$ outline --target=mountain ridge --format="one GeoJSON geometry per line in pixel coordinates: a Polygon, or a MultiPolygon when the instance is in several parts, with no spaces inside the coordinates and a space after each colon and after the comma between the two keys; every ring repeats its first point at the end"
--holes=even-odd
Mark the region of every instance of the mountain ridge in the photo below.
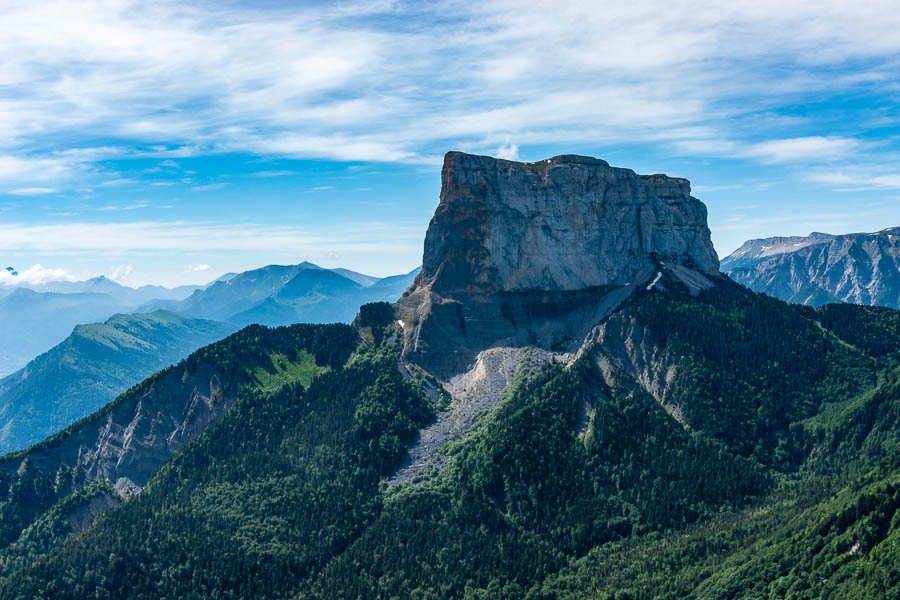
{"type": "Polygon", "coordinates": [[[258,323],[274,326],[306,321],[319,323],[352,321],[360,305],[374,301],[392,301],[399,297],[412,280],[417,269],[407,274],[377,279],[350,271],[345,274],[338,270],[326,269],[308,262],[295,265],[272,265],[244,272],[226,281],[217,282],[179,302],[157,302],[146,305],[142,309],[162,308],[194,317],[229,322],[241,326],[258,323]]]}
{"type": "Polygon", "coordinates": [[[188,318],[164,311],[148,314],[116,314],[104,322],[77,326],[66,340],[29,362],[26,367],[0,380],[0,454],[20,449],[35,443],[106,405],[120,393],[157,371],[179,361],[192,351],[234,332],[234,327],[227,324],[188,318]]]}
{"type": "MultiPolygon", "coordinates": [[[[140,384],[103,410],[33,448],[0,460],[0,598],[199,597],[551,599],[891,597],[898,594],[896,559],[900,554],[900,343],[900,313],[893,309],[850,305],[798,306],[752,291],[719,273],[717,261],[701,262],[677,248],[709,238],[704,209],[689,197],[687,180],[626,174],[616,215],[631,217],[642,200],[631,184],[667,192],[644,197],[669,214],[615,222],[630,253],[602,257],[610,270],[569,273],[582,257],[563,259],[555,269],[521,279],[513,268],[521,253],[491,254],[479,218],[511,206],[488,206],[505,172],[527,170],[524,180],[549,190],[579,169],[608,169],[606,161],[576,157],[563,164],[489,162],[498,168],[457,184],[449,172],[447,194],[462,197],[460,214],[439,210],[424,253],[443,247],[443,257],[429,263],[399,303],[366,303],[350,325],[250,326],[140,384]],[[676,215],[694,216],[670,231],[672,238],[645,244],[645,218],[659,234],[676,215]],[[158,420],[167,431],[191,431],[168,446],[150,434],[158,420]],[[436,354],[464,350],[465,360],[442,361],[436,354]],[[198,427],[180,427],[187,414],[198,427]]],[[[560,248],[535,247],[528,264],[546,261],[582,231],[566,216],[534,234],[560,248]]],[[[597,177],[572,205],[604,199],[604,179],[597,177]]],[[[711,247],[693,248],[703,258],[711,247]]]]}
{"type": "Polygon", "coordinates": [[[891,227],[872,233],[853,233],[837,235],[816,233],[788,238],[767,238],[745,242],[738,250],[722,260],[722,269],[733,279],[757,291],[763,292],[786,301],[817,306],[830,302],[844,302],[900,308],[900,227],[891,227]]]}

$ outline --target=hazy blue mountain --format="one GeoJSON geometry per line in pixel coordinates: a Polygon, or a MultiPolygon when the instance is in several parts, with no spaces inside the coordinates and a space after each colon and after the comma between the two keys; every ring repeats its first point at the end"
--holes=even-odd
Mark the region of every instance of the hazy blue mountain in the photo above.
{"type": "Polygon", "coordinates": [[[379,281],[379,278],[363,274],[343,268],[335,268],[337,269],[332,269],[332,271],[356,282],[365,287],[371,286],[372,285],[379,281]]]}
{"type": "Polygon", "coordinates": [[[240,273],[225,281],[218,281],[204,289],[195,291],[186,299],[176,302],[153,302],[140,308],[141,310],[164,308],[186,315],[224,321],[276,294],[299,272],[307,268],[320,269],[309,263],[287,266],[273,265],[240,273]]]}
{"type": "Polygon", "coordinates": [[[235,328],[228,324],[185,317],[166,311],[159,311],[149,314],[116,314],[104,323],[80,325],[61,343],[33,360],[24,368],[0,381],[0,454],[27,447],[100,408],[130,387],[155,372],[182,359],[194,350],[228,335],[235,328]]]}
{"type": "Polygon", "coordinates": [[[0,300],[0,376],[6,375],[22,367],[31,359],[62,341],[77,324],[102,320],[117,312],[128,308],[108,294],[88,292],[70,293],[41,293],[23,288],[17,288],[0,300]]]}
{"type": "Polygon", "coordinates": [[[360,307],[360,291],[366,289],[358,283],[336,272],[322,269],[305,268],[295,275],[279,292],[247,310],[231,317],[230,321],[243,325],[254,323],[270,325],[279,325],[300,322],[324,323],[329,322],[350,322],[360,307]]]}
{"type": "Polygon", "coordinates": [[[0,323],[4,324],[0,329],[0,378],[22,367],[30,360],[64,340],[76,325],[104,320],[116,313],[135,312],[143,304],[154,305],[147,312],[160,308],[166,308],[166,304],[187,298],[191,293],[235,276],[229,273],[203,286],[182,286],[171,288],[150,285],[134,288],[124,286],[104,276],[74,282],[61,281],[42,284],[0,285],[0,323]]]}
{"type": "Polygon", "coordinates": [[[411,284],[422,268],[418,267],[405,274],[386,277],[380,280],[368,288],[364,293],[370,298],[367,302],[385,301],[389,298],[392,301],[400,297],[403,293],[411,284]]]}
{"type": "Polygon", "coordinates": [[[217,281],[205,289],[195,291],[191,296],[181,301],[156,301],[143,306],[142,310],[162,308],[193,317],[227,321],[240,325],[255,323],[273,326],[302,322],[318,323],[351,321],[361,305],[368,302],[396,300],[412,282],[419,269],[406,274],[379,279],[343,269],[325,269],[311,263],[304,262],[297,265],[273,265],[241,273],[225,281],[217,281]]]}
{"type": "Polygon", "coordinates": [[[155,299],[166,300],[181,300],[187,297],[196,290],[206,287],[199,285],[188,285],[172,288],[156,285],[147,285],[136,288],[125,286],[104,276],[99,276],[82,281],[60,281],[41,284],[28,284],[23,286],[38,292],[69,293],[106,293],[124,305],[131,305],[135,307],[155,299]]]}

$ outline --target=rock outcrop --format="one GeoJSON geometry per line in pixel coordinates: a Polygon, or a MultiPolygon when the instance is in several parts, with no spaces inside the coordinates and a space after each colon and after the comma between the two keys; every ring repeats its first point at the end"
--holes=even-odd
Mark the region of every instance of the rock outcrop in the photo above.
{"type": "Polygon", "coordinates": [[[900,308],[900,226],[873,233],[836,235],[814,233],[806,237],[771,238],[748,241],[722,261],[722,268],[732,279],[752,289],[786,301],[817,306],[830,302],[843,302],[900,308]]]}
{"type": "Polygon", "coordinates": [[[13,472],[21,470],[24,464],[47,473],[55,473],[61,470],[72,474],[74,490],[92,481],[109,481],[122,496],[129,496],[145,485],[149,479],[172,455],[222,417],[237,399],[236,390],[226,390],[220,380],[225,376],[212,365],[202,364],[191,367],[183,363],[166,370],[125,394],[101,411],[82,421],[71,428],[26,451],[4,457],[0,462],[0,468],[13,472]]]}
{"type": "Polygon", "coordinates": [[[471,367],[478,352],[491,347],[532,345],[560,351],[575,350],[589,330],[611,312],[634,289],[662,269],[671,269],[674,277],[689,280],[699,288],[709,283],[705,275],[718,274],[719,264],[707,228],[705,206],[691,195],[688,180],[660,175],[643,176],[594,158],[566,154],[536,163],[523,163],[452,152],[445,155],[440,202],[426,234],[422,271],[397,305],[398,316],[404,323],[407,355],[445,380],[471,367]]]}

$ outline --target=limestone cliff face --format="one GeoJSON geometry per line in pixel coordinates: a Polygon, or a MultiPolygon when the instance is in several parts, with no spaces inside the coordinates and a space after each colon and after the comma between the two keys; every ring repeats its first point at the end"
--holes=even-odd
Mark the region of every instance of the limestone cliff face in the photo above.
{"type": "Polygon", "coordinates": [[[603,160],[567,154],[536,163],[522,163],[452,152],[445,157],[440,203],[427,231],[422,271],[416,281],[417,287],[428,286],[435,292],[445,296],[460,291],[498,292],[543,291],[572,291],[607,285],[623,285],[656,260],[668,260],[710,272],[718,272],[718,259],[710,241],[705,205],[691,196],[688,180],[661,175],[641,176],[628,169],[611,167],[603,160]]]}
{"type": "Polygon", "coordinates": [[[594,158],[565,155],[534,163],[523,163],[453,152],[445,155],[440,202],[426,234],[422,271],[398,304],[398,314],[406,325],[408,353],[439,375],[450,376],[467,368],[478,351],[494,346],[536,345],[555,349],[578,344],[585,333],[616,306],[632,287],[652,276],[655,270],[670,266],[700,274],[718,274],[719,265],[707,227],[705,206],[691,195],[688,180],[660,175],[643,176],[594,158]]]}
{"type": "Polygon", "coordinates": [[[894,227],[879,232],[838,235],[814,233],[807,237],[771,238],[748,241],[722,261],[722,267],[734,280],[753,289],[786,301],[817,306],[830,302],[844,302],[900,308],[900,228],[894,227]]]}

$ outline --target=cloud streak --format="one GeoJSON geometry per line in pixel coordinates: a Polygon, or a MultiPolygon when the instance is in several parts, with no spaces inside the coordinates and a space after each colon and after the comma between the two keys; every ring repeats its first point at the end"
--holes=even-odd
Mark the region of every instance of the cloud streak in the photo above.
{"type": "Polygon", "coordinates": [[[4,268],[0,269],[0,285],[12,285],[41,284],[56,281],[74,281],[74,279],[66,270],[58,268],[48,268],[40,264],[36,264],[14,276],[4,268]]]}
{"type": "Polygon", "coordinates": [[[861,7],[838,3],[821,6],[760,0],[754,2],[644,1],[605,10],[574,0],[545,5],[496,0],[477,3],[366,2],[296,6],[263,10],[231,4],[141,3],[130,0],[88,0],[76,3],[8,2],[0,9],[3,95],[0,99],[0,179],[22,189],[57,186],[71,180],[109,181],[101,162],[111,157],[155,156],[172,158],[230,152],[297,158],[432,163],[449,146],[514,156],[531,144],[660,144],[676,152],[725,155],[767,163],[818,164],[864,150],[855,138],[818,134],[812,117],[776,118],[764,137],[754,125],[764,111],[776,115],[780,107],[812,95],[882,93],[897,81],[900,15],[893,3],[874,0],[861,7]],[[100,137],[116,140],[114,147],[98,149],[91,144],[100,137]]]}
{"type": "Polygon", "coordinates": [[[11,195],[22,196],[34,196],[50,194],[54,193],[56,190],[52,188],[42,187],[32,187],[28,188],[20,188],[8,191],[7,193],[11,195]]]}
{"type": "Polygon", "coordinates": [[[372,222],[343,224],[333,227],[316,226],[315,231],[297,227],[247,223],[231,224],[183,222],[137,221],[122,223],[107,223],[87,222],[40,225],[14,224],[0,224],[0,251],[12,252],[61,253],[71,252],[88,253],[159,251],[211,253],[222,251],[265,251],[273,253],[289,252],[299,255],[318,254],[325,248],[340,252],[369,252],[382,251],[420,253],[422,241],[421,224],[401,224],[372,222]]]}

